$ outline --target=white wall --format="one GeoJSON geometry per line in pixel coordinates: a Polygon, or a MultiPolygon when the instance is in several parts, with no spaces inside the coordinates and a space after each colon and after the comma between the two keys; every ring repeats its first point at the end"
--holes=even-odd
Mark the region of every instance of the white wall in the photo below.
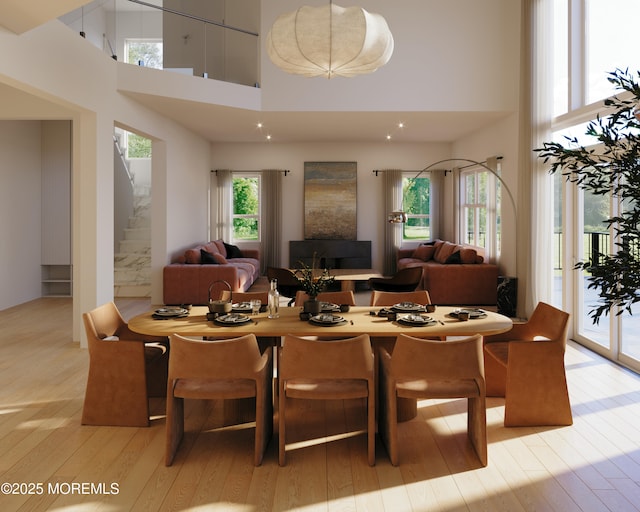
{"type": "Polygon", "coordinates": [[[41,123],[36,121],[0,121],[0,220],[0,275],[0,310],[40,297],[41,293],[41,239],[41,123]]]}
{"type": "Polygon", "coordinates": [[[450,156],[450,146],[446,144],[419,144],[399,143],[361,144],[320,143],[282,144],[263,143],[255,144],[224,144],[216,143],[212,145],[211,169],[251,170],[272,169],[284,169],[292,171],[283,180],[283,244],[281,251],[283,267],[289,265],[289,240],[304,240],[304,161],[357,161],[357,235],[359,240],[372,240],[372,265],[380,271],[383,267],[383,235],[388,213],[383,209],[383,178],[375,176],[372,171],[376,169],[389,169],[420,170],[430,163],[450,156]]]}

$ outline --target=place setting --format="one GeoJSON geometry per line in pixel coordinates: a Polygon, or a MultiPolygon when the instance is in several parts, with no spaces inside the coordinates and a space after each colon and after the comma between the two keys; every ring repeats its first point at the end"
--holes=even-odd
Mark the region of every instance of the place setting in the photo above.
{"type": "Polygon", "coordinates": [[[180,318],[186,317],[189,315],[189,311],[187,308],[180,306],[174,307],[165,307],[156,309],[152,314],[153,319],[162,320],[180,318]]]}
{"type": "Polygon", "coordinates": [[[222,315],[218,315],[213,321],[217,324],[228,326],[236,326],[245,325],[253,320],[248,316],[240,313],[233,312],[226,314],[222,315]]]}
{"type": "Polygon", "coordinates": [[[462,321],[474,319],[479,319],[487,317],[487,313],[483,310],[478,308],[457,308],[449,313],[449,317],[455,318],[462,321]]]}
{"type": "Polygon", "coordinates": [[[344,317],[330,313],[320,313],[320,314],[309,317],[309,322],[315,325],[324,326],[333,326],[341,324],[347,321],[344,318],[344,317]]]}

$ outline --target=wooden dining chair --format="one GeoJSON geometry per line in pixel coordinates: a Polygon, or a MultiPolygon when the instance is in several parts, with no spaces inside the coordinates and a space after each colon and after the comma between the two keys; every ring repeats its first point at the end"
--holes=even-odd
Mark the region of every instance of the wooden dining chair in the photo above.
{"type": "Polygon", "coordinates": [[[468,410],[467,433],[473,447],[482,465],[487,466],[486,400],[483,357],[482,353],[482,336],[476,335],[472,337],[445,342],[420,339],[401,334],[397,339],[392,356],[385,348],[381,349],[380,358],[380,394],[379,431],[388,453],[392,465],[397,466],[399,462],[397,407],[400,399],[423,399],[466,398],[468,410]]]}
{"type": "Polygon", "coordinates": [[[487,377],[487,387],[489,396],[505,396],[504,426],[515,426],[571,425],[573,421],[566,379],[564,360],[570,314],[540,301],[527,322],[513,324],[511,330],[501,334],[484,336],[484,349],[487,377]]]}
{"type": "Polygon", "coordinates": [[[82,315],[88,344],[89,360],[89,367],[81,423],[85,425],[126,426],[149,427],[149,397],[164,397],[166,393],[168,358],[168,338],[159,336],[149,336],[131,332],[114,302],[108,302],[82,315]]]}
{"type": "Polygon", "coordinates": [[[371,292],[370,305],[373,306],[391,306],[403,302],[412,302],[425,305],[427,304],[431,304],[431,300],[427,290],[420,290],[405,292],[392,292],[386,291],[374,290],[371,292]]]}
{"type": "Polygon", "coordinates": [[[286,439],[287,403],[293,399],[313,399],[318,400],[341,399],[365,399],[367,414],[367,449],[369,465],[375,465],[375,406],[374,361],[369,336],[364,334],[356,337],[331,341],[321,341],[306,339],[289,335],[284,337],[279,360],[278,375],[279,397],[278,405],[279,431],[279,464],[283,467],[286,463],[286,439]]]}
{"type": "Polygon", "coordinates": [[[408,292],[416,290],[422,281],[423,271],[422,265],[415,267],[410,267],[398,270],[392,277],[373,277],[368,280],[370,287],[374,290],[393,292],[408,292]]]}
{"type": "MultiPolygon", "coordinates": [[[[322,292],[317,295],[317,300],[334,304],[343,305],[355,306],[356,304],[354,292],[350,290],[348,291],[322,292]]],[[[302,306],[309,298],[308,294],[304,291],[300,290],[296,294],[294,306],[302,306]]]]}
{"type": "Polygon", "coordinates": [[[173,334],[170,339],[171,345],[167,391],[166,444],[165,465],[171,466],[184,434],[184,399],[234,399],[255,398],[255,416],[254,465],[259,466],[272,435],[273,423],[272,392],[273,362],[271,350],[261,354],[255,336],[250,334],[231,339],[212,341],[200,341],[173,334]]]}

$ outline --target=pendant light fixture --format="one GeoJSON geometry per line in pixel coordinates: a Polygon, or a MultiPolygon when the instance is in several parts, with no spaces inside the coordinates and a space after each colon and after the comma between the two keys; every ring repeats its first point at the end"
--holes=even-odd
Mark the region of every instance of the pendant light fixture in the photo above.
{"type": "Polygon", "coordinates": [[[335,76],[353,77],[357,75],[371,73],[388,62],[393,52],[394,44],[393,38],[386,21],[381,15],[369,12],[359,7],[351,7],[343,8],[330,1],[328,5],[317,7],[303,6],[295,11],[284,14],[277,18],[267,36],[266,49],[271,61],[285,72],[310,77],[323,76],[330,79],[335,76]]]}

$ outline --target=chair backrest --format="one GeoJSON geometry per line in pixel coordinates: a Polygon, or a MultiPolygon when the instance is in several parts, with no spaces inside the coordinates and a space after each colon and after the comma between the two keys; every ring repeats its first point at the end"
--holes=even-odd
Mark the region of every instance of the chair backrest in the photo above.
{"type": "Polygon", "coordinates": [[[291,270],[284,268],[268,267],[267,272],[267,276],[269,280],[276,279],[278,288],[280,294],[286,297],[293,298],[298,290],[302,289],[300,282],[296,276],[291,270]]]}
{"type": "Polygon", "coordinates": [[[373,376],[374,362],[370,339],[368,334],[363,334],[356,337],[329,341],[321,341],[288,335],[284,337],[278,369],[278,378],[285,379],[368,379],[373,376]]]}
{"type": "Polygon", "coordinates": [[[264,306],[268,303],[268,291],[260,292],[234,292],[232,293],[228,290],[223,290],[220,295],[218,300],[228,301],[230,296],[234,303],[248,302],[252,300],[259,299],[264,306]]]}
{"type": "MultiPolygon", "coordinates": [[[[336,304],[346,304],[350,306],[356,306],[355,297],[353,291],[349,290],[347,291],[323,292],[318,294],[317,299],[320,301],[336,304]]],[[[302,306],[304,302],[308,300],[310,296],[305,292],[300,290],[296,293],[295,302],[295,306],[302,306]]]]}
{"type": "Polygon", "coordinates": [[[248,378],[256,373],[262,357],[254,334],[249,334],[236,338],[211,341],[197,340],[173,334],[170,339],[169,366],[169,382],[180,378],[207,379],[221,379],[248,378]]]}
{"type": "Polygon", "coordinates": [[[419,304],[431,304],[429,293],[425,290],[418,290],[410,292],[388,292],[376,290],[373,290],[371,294],[370,305],[373,306],[391,306],[403,302],[413,302],[419,304]]]}
{"type": "Polygon", "coordinates": [[[108,302],[100,306],[83,315],[83,319],[88,336],[93,336],[98,340],[111,336],[117,336],[118,334],[126,324],[114,302],[108,302]]]}
{"type": "Polygon", "coordinates": [[[528,334],[528,338],[534,341],[539,340],[549,340],[560,343],[564,348],[566,345],[570,314],[543,302],[539,302],[527,323],[525,330],[528,334]]]}
{"type": "Polygon", "coordinates": [[[423,273],[423,266],[418,266],[416,267],[409,267],[402,269],[398,270],[395,274],[391,279],[393,283],[398,285],[405,284],[417,284],[421,281],[423,273]]]}
{"type": "Polygon", "coordinates": [[[481,335],[449,341],[440,341],[414,338],[403,334],[397,337],[391,358],[391,374],[395,377],[410,379],[421,379],[427,377],[432,380],[447,381],[465,379],[484,379],[484,365],[482,339],[481,335]]]}

